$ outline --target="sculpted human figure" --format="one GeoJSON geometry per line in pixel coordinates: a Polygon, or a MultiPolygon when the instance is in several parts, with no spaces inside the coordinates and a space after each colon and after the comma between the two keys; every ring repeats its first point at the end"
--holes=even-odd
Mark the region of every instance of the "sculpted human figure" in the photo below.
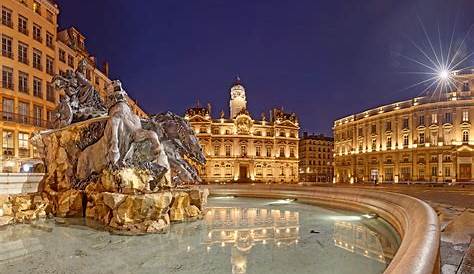
{"type": "Polygon", "coordinates": [[[107,166],[116,167],[125,165],[125,159],[130,158],[135,143],[147,140],[151,143],[151,151],[147,152],[152,154],[157,164],[163,167],[167,170],[164,176],[167,184],[171,184],[170,166],[162,144],[161,144],[155,131],[142,129],[140,118],[130,109],[127,100],[126,92],[122,89],[120,81],[113,81],[108,87],[108,105],[109,109],[108,113],[109,117],[105,129],[103,137],[96,143],[86,148],[81,154],[78,161],[77,172],[81,180],[86,178],[95,172],[99,172],[107,166]],[[97,154],[106,156],[105,159],[96,157],[97,154]]]}

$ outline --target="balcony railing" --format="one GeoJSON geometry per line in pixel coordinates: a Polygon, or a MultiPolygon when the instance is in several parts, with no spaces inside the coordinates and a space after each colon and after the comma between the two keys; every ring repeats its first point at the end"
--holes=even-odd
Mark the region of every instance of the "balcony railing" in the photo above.
{"type": "Polygon", "coordinates": [[[44,120],[40,118],[28,116],[10,112],[0,112],[0,121],[14,122],[16,123],[35,126],[43,128],[51,128],[51,124],[50,121],[44,120]]]}

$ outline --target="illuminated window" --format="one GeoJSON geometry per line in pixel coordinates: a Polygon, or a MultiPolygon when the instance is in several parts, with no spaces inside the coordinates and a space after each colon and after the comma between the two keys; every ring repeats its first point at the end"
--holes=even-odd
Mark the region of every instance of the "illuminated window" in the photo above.
{"type": "Polygon", "coordinates": [[[419,135],[419,144],[424,144],[425,142],[425,136],[424,132],[420,132],[419,135]]]}
{"type": "Polygon", "coordinates": [[[409,127],[409,119],[407,118],[403,118],[403,129],[408,129],[409,127]]]}
{"type": "Polygon", "coordinates": [[[462,122],[469,122],[469,112],[468,110],[464,110],[462,113],[462,122]]]}
{"type": "Polygon", "coordinates": [[[419,118],[419,124],[417,125],[421,126],[424,126],[425,124],[425,116],[424,115],[420,115],[419,118]]]}
{"type": "Polygon", "coordinates": [[[266,155],[267,157],[271,157],[271,149],[272,151],[271,147],[266,147],[266,155]]]}
{"type": "Polygon", "coordinates": [[[34,1],[33,6],[33,11],[36,12],[36,13],[41,15],[41,5],[36,1],[34,1]]]}
{"type": "Polygon", "coordinates": [[[285,147],[281,146],[280,149],[279,156],[281,157],[285,157],[285,147]]]}
{"type": "Polygon", "coordinates": [[[403,136],[403,146],[406,147],[409,145],[409,139],[407,134],[406,134],[404,135],[403,136]]]}
{"type": "Polygon", "coordinates": [[[450,167],[445,167],[445,173],[444,171],[445,175],[444,173],[445,177],[450,177],[450,167]]]}
{"type": "Polygon", "coordinates": [[[445,118],[444,123],[446,123],[451,124],[452,122],[452,113],[448,112],[446,113],[445,114],[445,118]]]}
{"type": "Polygon", "coordinates": [[[28,133],[19,132],[18,135],[19,156],[20,157],[29,157],[29,135],[28,133]]]}
{"type": "Polygon", "coordinates": [[[8,156],[14,156],[14,144],[13,131],[5,130],[3,130],[3,141],[2,145],[3,151],[3,155],[8,156]]]}
{"type": "Polygon", "coordinates": [[[435,113],[434,112],[431,116],[431,122],[432,124],[436,124],[438,123],[437,119],[438,115],[435,113]]]}
{"type": "Polygon", "coordinates": [[[469,131],[465,130],[464,132],[463,130],[463,142],[469,142],[469,131]]]}
{"type": "Polygon", "coordinates": [[[258,146],[254,148],[256,149],[255,154],[256,157],[260,157],[261,155],[261,148],[262,147],[258,146]]]}

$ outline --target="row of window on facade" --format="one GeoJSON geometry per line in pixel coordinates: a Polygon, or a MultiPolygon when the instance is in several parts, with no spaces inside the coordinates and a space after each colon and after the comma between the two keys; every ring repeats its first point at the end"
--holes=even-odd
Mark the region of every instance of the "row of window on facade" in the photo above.
{"type": "MultiPolygon", "coordinates": [[[[43,8],[40,2],[36,1],[33,1],[31,8],[35,13],[39,15],[43,15],[43,10],[47,11],[46,12],[45,17],[47,21],[53,24],[54,24],[54,17],[55,17],[53,12],[46,8],[43,8]]],[[[5,20],[7,23],[9,18],[11,22],[11,17],[12,11],[5,7],[2,7],[2,22],[5,20]]],[[[25,0],[18,0],[18,3],[19,2],[26,7],[29,7],[27,1],[25,0]]]]}
{"type": "MultiPolygon", "coordinates": [[[[0,120],[5,121],[10,121],[19,123],[24,124],[37,126],[42,127],[46,127],[46,121],[43,120],[43,106],[33,104],[33,115],[30,115],[30,103],[21,101],[18,102],[17,111],[15,111],[13,99],[2,97],[2,109],[1,113],[0,120]]],[[[47,121],[52,121],[53,117],[53,110],[47,110],[47,121]]]]}
{"type": "Polygon", "coordinates": [[[317,154],[311,153],[305,154],[307,153],[303,152],[300,150],[299,152],[300,158],[305,158],[303,157],[311,158],[315,158],[317,157],[319,159],[328,159],[332,158],[332,154],[328,153],[324,154],[317,154]]]}
{"type": "MultiPolygon", "coordinates": [[[[431,135],[431,142],[427,140],[424,132],[418,132],[418,139],[416,143],[420,145],[425,145],[423,144],[429,143],[433,145],[438,145],[438,135],[431,135]]],[[[470,130],[466,129],[462,131],[462,143],[468,143],[470,139],[469,131],[470,130]]],[[[403,148],[409,148],[409,134],[404,134],[402,139],[403,141],[403,148]]],[[[393,149],[392,142],[392,137],[387,135],[386,142],[386,149],[389,150],[393,149]]],[[[372,152],[377,150],[377,138],[372,138],[371,143],[371,148],[372,152]]],[[[364,151],[363,141],[359,141],[358,146],[358,151],[360,152],[364,151]]],[[[344,145],[339,148],[339,153],[347,153],[344,145]]],[[[368,147],[365,148],[368,149],[368,147]]]]}
{"type": "MultiPolygon", "coordinates": [[[[296,157],[295,149],[294,147],[290,147],[290,152],[288,156],[286,156],[285,149],[284,145],[279,148],[279,157],[296,157]]],[[[239,156],[243,157],[247,157],[248,155],[248,150],[246,145],[241,145],[240,148],[240,154],[239,156]]],[[[233,156],[232,153],[232,146],[230,145],[226,145],[225,148],[225,156],[229,157],[233,156]]],[[[256,146],[255,149],[255,156],[257,157],[261,157],[263,156],[262,151],[262,147],[260,146],[256,146]]],[[[215,145],[214,148],[214,156],[221,156],[221,146],[219,145],[215,145]]],[[[265,147],[265,156],[268,157],[272,157],[272,146],[267,146],[269,147],[265,147]]]]}
{"type": "MultiPolygon", "coordinates": [[[[348,130],[347,134],[344,132],[336,135],[337,140],[345,140],[347,136],[347,138],[352,138],[352,131],[348,130]]],[[[449,112],[444,113],[443,122],[445,124],[452,124],[453,120],[452,119],[452,114],[453,113],[449,112]]],[[[461,122],[470,122],[469,112],[468,110],[462,110],[462,117],[461,122]]],[[[418,122],[417,126],[427,126],[426,122],[425,115],[418,115],[418,122]]],[[[409,125],[410,121],[408,117],[402,118],[402,129],[409,129],[409,125]]],[[[434,112],[431,116],[431,125],[435,125],[438,124],[438,114],[434,112]]],[[[392,121],[385,121],[385,131],[392,131],[392,121]]],[[[377,134],[377,125],[373,123],[370,127],[370,134],[377,134]]],[[[360,127],[359,126],[357,134],[360,137],[364,136],[364,128],[360,127]]]]}
{"type": "Polygon", "coordinates": [[[332,162],[330,161],[312,160],[306,160],[306,164],[309,165],[317,165],[319,166],[324,165],[322,166],[326,165],[331,166],[332,164],[332,162]]]}
{"type": "Polygon", "coordinates": [[[30,157],[29,138],[29,134],[24,132],[18,132],[17,138],[15,141],[14,135],[14,131],[3,129],[2,134],[2,153],[3,157],[15,157],[15,142],[17,142],[18,152],[18,157],[30,157]]]}
{"type": "MultiPolygon", "coordinates": [[[[225,129],[221,134],[221,130],[218,128],[213,128],[212,130],[212,134],[215,135],[225,134],[226,135],[232,135],[232,130],[230,129],[225,129]]],[[[278,136],[281,137],[287,137],[296,138],[296,133],[292,131],[287,134],[285,131],[279,131],[278,136]]],[[[206,127],[200,127],[198,132],[204,134],[208,132],[206,127]]],[[[256,130],[253,134],[253,135],[258,136],[263,136],[263,131],[259,130],[256,130]]],[[[274,136],[272,131],[265,131],[265,136],[270,137],[274,136]]]]}
{"type": "MultiPolygon", "coordinates": [[[[18,42],[18,46],[17,51],[18,54],[17,59],[19,62],[24,64],[29,65],[29,47],[26,43],[18,42]]],[[[12,38],[2,34],[2,56],[14,59],[13,49],[12,44],[12,38]]],[[[32,67],[41,71],[43,70],[42,60],[43,58],[43,54],[41,50],[33,48],[32,53],[32,67]]],[[[46,72],[51,75],[54,75],[54,58],[50,56],[46,55],[45,61],[46,63],[46,72]]]]}
{"type": "MultiPolygon", "coordinates": [[[[44,99],[43,94],[43,89],[44,87],[43,80],[37,77],[30,77],[28,73],[22,71],[18,71],[18,77],[17,82],[18,86],[17,91],[23,93],[30,94],[30,78],[32,78],[31,84],[32,90],[32,95],[39,98],[44,99]]],[[[14,76],[14,72],[12,67],[2,66],[2,88],[14,91],[15,89],[14,76]]],[[[51,102],[56,102],[54,87],[50,82],[45,82],[46,90],[46,99],[51,102]]]]}
{"type": "MultiPolygon", "coordinates": [[[[17,28],[18,31],[26,36],[29,36],[29,27],[28,18],[22,15],[18,15],[18,19],[17,28]]],[[[14,27],[11,10],[10,10],[2,6],[2,24],[13,29],[14,27]]],[[[40,43],[44,42],[43,41],[43,31],[41,26],[37,24],[33,23],[32,26],[32,35],[33,39],[40,43]]],[[[54,49],[54,43],[55,39],[53,34],[45,30],[45,43],[49,48],[54,49]]]]}
{"type": "MultiPolygon", "coordinates": [[[[222,168],[219,164],[215,164],[213,167],[213,176],[233,176],[233,169],[231,165],[229,164],[225,165],[225,168],[222,168]]],[[[273,176],[273,170],[271,166],[269,166],[263,167],[262,165],[258,164],[255,167],[255,175],[258,176],[269,176],[273,176]]],[[[295,176],[296,173],[294,168],[291,168],[282,166],[277,169],[280,171],[278,175],[283,177],[287,175],[294,176],[295,176]],[[287,169],[290,172],[286,172],[287,169]]]]}
{"type": "Polygon", "coordinates": [[[326,147],[318,147],[318,149],[315,148],[317,147],[311,146],[308,147],[304,146],[300,146],[300,151],[310,151],[327,152],[332,152],[332,147],[328,145],[327,149],[326,147]]]}
{"type": "MultiPolygon", "coordinates": [[[[431,174],[429,174],[433,177],[451,177],[451,167],[448,166],[444,167],[443,171],[444,171],[442,174],[438,173],[438,166],[432,166],[431,169],[431,174]]],[[[400,170],[400,178],[398,178],[402,181],[408,181],[413,179],[412,176],[412,168],[410,167],[401,167],[400,170]]],[[[385,168],[384,171],[384,176],[383,180],[386,181],[394,181],[394,175],[393,168],[385,168]]],[[[425,169],[423,168],[419,168],[418,171],[418,180],[423,180],[427,179],[426,176],[425,169]]],[[[358,174],[363,174],[363,172],[362,172],[358,174]]]]}

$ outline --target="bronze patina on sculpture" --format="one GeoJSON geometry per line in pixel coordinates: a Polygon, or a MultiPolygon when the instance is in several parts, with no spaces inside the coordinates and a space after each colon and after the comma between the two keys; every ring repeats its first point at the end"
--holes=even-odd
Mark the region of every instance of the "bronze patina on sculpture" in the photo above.
{"type": "MultiPolygon", "coordinates": [[[[205,157],[193,131],[185,119],[169,112],[142,119],[133,113],[127,101],[128,97],[119,81],[112,81],[108,86],[107,98],[104,103],[86,78],[81,64],[75,72],[70,71],[64,76],[58,76],[53,79],[56,87],[64,90],[65,95],[55,112],[54,129],[38,132],[31,140],[43,157],[46,168],[46,174],[39,187],[39,194],[22,197],[30,200],[31,208],[27,210],[37,211],[37,207],[41,208],[41,215],[51,215],[59,217],[85,217],[96,220],[113,230],[128,233],[151,233],[165,231],[173,221],[182,221],[200,218],[207,199],[207,191],[191,186],[200,180],[195,166],[205,164],[205,157]]],[[[11,202],[14,217],[20,213],[13,198],[11,202]]]]}

